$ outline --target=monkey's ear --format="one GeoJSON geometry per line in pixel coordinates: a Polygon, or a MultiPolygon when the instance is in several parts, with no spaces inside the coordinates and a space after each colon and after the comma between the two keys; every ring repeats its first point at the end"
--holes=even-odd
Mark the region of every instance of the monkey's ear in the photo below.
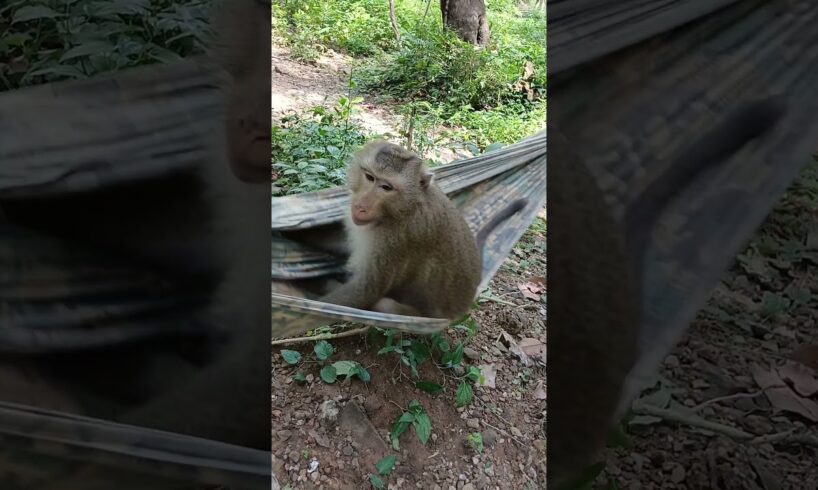
{"type": "Polygon", "coordinates": [[[422,171],[420,177],[420,184],[421,188],[425,189],[429,187],[433,179],[433,174],[430,172],[426,171],[422,171]]]}

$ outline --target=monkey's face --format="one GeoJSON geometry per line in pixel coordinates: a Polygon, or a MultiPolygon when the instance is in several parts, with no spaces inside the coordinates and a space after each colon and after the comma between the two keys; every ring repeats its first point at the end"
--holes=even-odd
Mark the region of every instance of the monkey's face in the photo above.
{"type": "Polygon", "coordinates": [[[270,71],[269,8],[255,0],[225,1],[215,24],[216,35],[214,51],[221,65],[230,76],[231,80],[226,99],[226,136],[231,169],[238,178],[246,182],[266,182],[270,177],[270,148],[271,126],[269,94],[270,71]]]}
{"type": "Polygon", "coordinates": [[[353,223],[359,226],[376,225],[385,221],[399,221],[406,218],[422,204],[431,181],[431,174],[425,171],[422,162],[415,154],[396,145],[383,141],[375,141],[369,143],[356,153],[348,168],[347,175],[347,185],[351,192],[351,216],[353,223]]]}
{"type": "Polygon", "coordinates": [[[398,185],[399,178],[394,175],[384,175],[367,166],[356,165],[348,177],[348,184],[352,193],[351,200],[351,217],[354,224],[358,226],[376,225],[386,218],[393,216],[392,209],[395,201],[399,200],[400,189],[398,185]]]}

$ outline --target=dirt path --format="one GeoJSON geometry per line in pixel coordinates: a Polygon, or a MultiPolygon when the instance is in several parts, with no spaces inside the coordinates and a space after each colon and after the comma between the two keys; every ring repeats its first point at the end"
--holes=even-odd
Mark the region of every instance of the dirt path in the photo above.
{"type": "MultiPolygon", "coordinates": [[[[290,58],[288,48],[272,45],[272,91],[271,105],[273,120],[291,112],[301,112],[319,104],[335,104],[340,97],[348,94],[348,81],[353,59],[331,51],[320,58],[315,65],[297,62],[290,58]]],[[[363,124],[365,129],[372,133],[379,134],[387,133],[398,134],[401,121],[386,108],[371,101],[371,97],[364,97],[364,102],[359,106],[360,112],[352,117],[363,124]]]]}

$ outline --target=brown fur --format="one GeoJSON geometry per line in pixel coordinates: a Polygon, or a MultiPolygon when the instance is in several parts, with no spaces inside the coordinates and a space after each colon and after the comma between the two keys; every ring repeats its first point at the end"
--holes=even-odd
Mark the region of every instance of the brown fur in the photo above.
{"type": "Polygon", "coordinates": [[[355,156],[348,167],[347,185],[351,193],[350,211],[346,225],[352,253],[348,265],[351,272],[351,280],[324,297],[321,301],[357,308],[407,315],[453,319],[467,312],[481,278],[481,251],[475,238],[459,211],[433,181],[432,176],[417,155],[396,145],[383,141],[367,143],[355,156]]]}

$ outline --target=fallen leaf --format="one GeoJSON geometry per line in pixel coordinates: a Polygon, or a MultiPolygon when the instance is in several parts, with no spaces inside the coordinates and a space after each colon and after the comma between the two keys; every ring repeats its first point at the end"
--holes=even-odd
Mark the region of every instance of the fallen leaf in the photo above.
{"type": "Polygon", "coordinates": [[[546,345],[538,339],[532,338],[524,338],[518,342],[519,346],[526,355],[533,358],[538,358],[542,360],[542,362],[546,362],[546,345]]]}
{"type": "Polygon", "coordinates": [[[533,277],[529,280],[518,284],[519,289],[525,298],[530,299],[535,301],[539,301],[542,293],[546,291],[546,283],[544,277],[533,277]]]}
{"type": "Polygon", "coordinates": [[[765,369],[755,364],[752,369],[753,378],[776,410],[790,412],[798,414],[814,422],[818,422],[818,404],[810,400],[803,398],[790,388],[781,378],[775,369],[765,369]]]}
{"type": "Polygon", "coordinates": [[[750,462],[764,489],[765,490],[779,490],[781,487],[781,477],[778,475],[767,466],[761,458],[751,457],[749,462],[750,462]]]}
{"type": "Polygon", "coordinates": [[[791,359],[815,370],[818,371],[818,345],[814,344],[803,344],[796,348],[791,357],[791,359]]]}
{"type": "Polygon", "coordinates": [[[662,421],[661,417],[657,417],[648,415],[636,415],[629,420],[628,423],[629,426],[648,426],[653,425],[662,421]]]}
{"type": "Polygon", "coordinates": [[[542,400],[546,400],[547,398],[546,390],[545,389],[543,380],[540,380],[534,390],[533,395],[535,399],[542,400]]]}
{"type": "Polygon", "coordinates": [[[481,386],[485,386],[491,388],[495,388],[496,378],[496,369],[495,365],[491,364],[492,365],[483,365],[479,366],[480,371],[483,378],[480,384],[481,386]]]}
{"type": "Polygon", "coordinates": [[[513,353],[518,356],[524,365],[527,366],[531,363],[531,361],[527,354],[522,350],[516,341],[511,335],[504,331],[502,331],[501,337],[508,345],[508,349],[513,353]]]}
{"type": "Polygon", "coordinates": [[[778,369],[778,373],[783,380],[788,381],[792,384],[794,390],[800,395],[804,397],[811,397],[818,393],[818,376],[814,370],[800,363],[789,361],[778,369]]]}

